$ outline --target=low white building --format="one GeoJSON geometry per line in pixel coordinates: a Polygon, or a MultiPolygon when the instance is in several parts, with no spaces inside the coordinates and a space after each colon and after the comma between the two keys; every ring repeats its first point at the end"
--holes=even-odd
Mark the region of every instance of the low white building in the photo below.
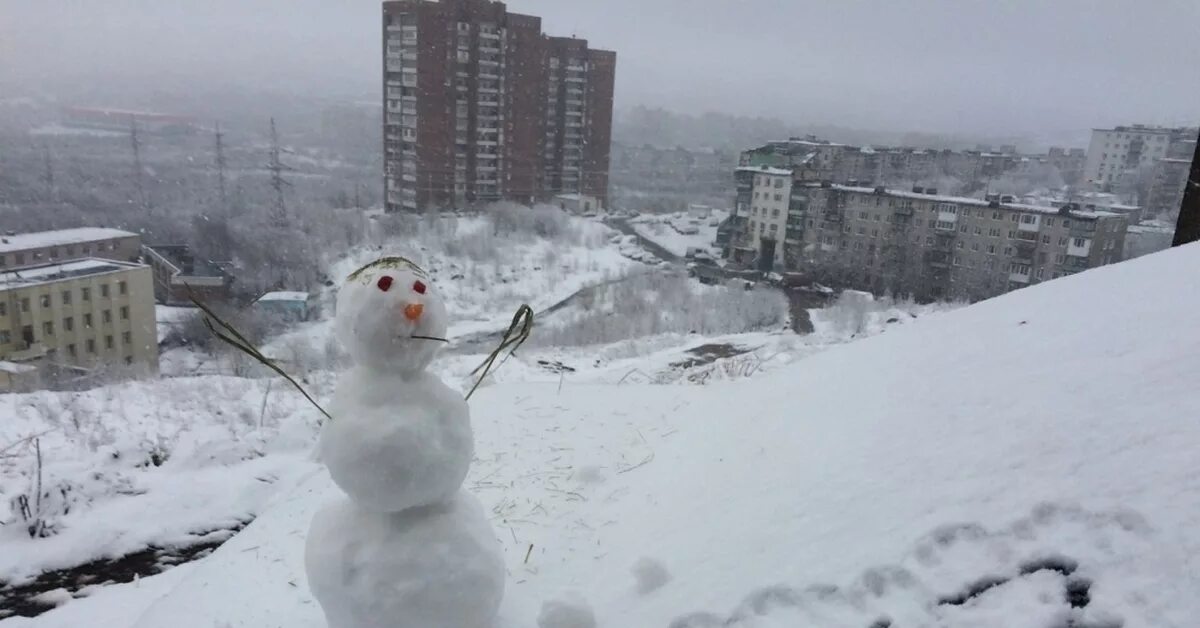
{"type": "Polygon", "coordinates": [[[553,204],[565,211],[578,215],[595,214],[604,210],[599,199],[590,195],[575,193],[563,193],[555,196],[553,204]]]}

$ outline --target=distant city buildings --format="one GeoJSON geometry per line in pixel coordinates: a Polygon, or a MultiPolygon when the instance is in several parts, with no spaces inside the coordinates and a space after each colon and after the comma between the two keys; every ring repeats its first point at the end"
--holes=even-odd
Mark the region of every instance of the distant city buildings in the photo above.
{"type": "Polygon", "coordinates": [[[1003,146],[1004,151],[972,150],[957,151],[906,147],[877,147],[842,144],[808,136],[776,141],[742,152],[738,166],[786,168],[792,171],[797,181],[832,181],[840,183],[893,185],[898,183],[933,182],[944,177],[951,177],[964,184],[983,182],[1012,173],[1028,174],[1030,168],[1042,165],[1063,166],[1069,168],[1063,180],[1081,167],[1082,154],[1059,149],[1047,156],[1019,155],[1013,146],[1003,146]]]}
{"type": "Polygon", "coordinates": [[[95,107],[65,107],[62,111],[62,123],[65,127],[127,133],[135,126],[141,131],[159,134],[190,134],[195,132],[200,126],[195,118],[185,115],[95,107]]]}
{"type": "Polygon", "coordinates": [[[586,40],[543,35],[540,17],[509,13],[503,3],[484,0],[396,0],[383,3],[385,199],[387,211],[415,211],[433,207],[460,207],[501,199],[530,202],[547,200],[561,193],[587,194],[607,204],[613,91],[616,57],[614,52],[589,48],[586,40]]]}
{"type": "Polygon", "coordinates": [[[809,163],[790,168],[740,166],[735,172],[738,189],[735,215],[745,217],[729,222],[726,254],[734,263],[766,271],[803,273],[817,281],[880,293],[888,291],[925,298],[981,299],[1122,259],[1127,219],[1117,212],[1084,209],[1073,203],[1058,208],[1024,204],[1011,195],[991,195],[985,199],[949,196],[919,186],[905,192],[880,186],[867,187],[807,181],[809,163]]]}

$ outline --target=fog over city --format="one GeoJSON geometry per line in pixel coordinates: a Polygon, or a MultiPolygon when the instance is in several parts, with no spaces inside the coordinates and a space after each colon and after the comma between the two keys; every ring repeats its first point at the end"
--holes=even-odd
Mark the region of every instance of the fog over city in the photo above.
{"type": "MultiPolygon", "coordinates": [[[[839,125],[856,128],[1056,138],[1085,137],[1088,128],[1134,120],[1166,125],[1194,123],[1200,88],[1191,77],[1200,60],[1195,31],[1200,19],[1200,3],[1178,0],[956,2],[945,0],[886,2],[642,0],[516,0],[508,10],[542,16],[544,30],[586,38],[592,46],[620,51],[615,99],[618,110],[640,105],[691,113],[714,111],[779,118],[790,123],[839,125]]],[[[73,93],[108,94],[131,100],[163,90],[195,90],[196,94],[233,87],[273,87],[376,100],[380,73],[379,3],[375,0],[215,0],[195,4],[152,0],[70,1],[0,1],[0,84],[10,96],[45,87],[67,99],[73,93]]]]}

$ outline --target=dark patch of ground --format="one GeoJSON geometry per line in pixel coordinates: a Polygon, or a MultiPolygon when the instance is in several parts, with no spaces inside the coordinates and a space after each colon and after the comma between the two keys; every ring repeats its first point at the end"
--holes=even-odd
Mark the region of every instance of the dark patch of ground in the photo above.
{"type": "Polygon", "coordinates": [[[152,545],[142,550],[114,558],[101,559],[68,568],[44,572],[31,581],[16,586],[0,580],[0,618],[16,615],[34,617],[52,609],[53,605],[40,602],[33,599],[46,592],[64,589],[73,595],[86,586],[126,583],[139,578],[160,573],[175,566],[205,557],[252,521],[248,518],[231,527],[193,533],[189,536],[195,541],[185,544],[166,547],[152,545]]]}

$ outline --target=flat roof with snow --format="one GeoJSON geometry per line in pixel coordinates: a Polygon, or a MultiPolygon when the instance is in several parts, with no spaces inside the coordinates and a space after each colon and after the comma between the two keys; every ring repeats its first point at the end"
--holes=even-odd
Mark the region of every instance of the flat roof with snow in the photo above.
{"type": "Polygon", "coordinates": [[[43,265],[0,273],[0,289],[18,287],[69,280],[81,277],[97,275],[134,269],[144,267],[139,264],[92,258],[57,264],[43,265]]]}
{"type": "Polygon", "coordinates": [[[117,229],[97,227],[82,227],[68,229],[0,236],[0,254],[10,252],[53,246],[76,244],[125,237],[137,237],[138,234],[117,229]]]}
{"type": "Polygon", "coordinates": [[[255,302],[269,302],[300,301],[306,301],[310,298],[308,292],[290,291],[276,291],[267,293],[258,298],[255,302]]]}
{"type": "Polygon", "coordinates": [[[0,360],[0,372],[12,374],[22,374],[37,371],[36,367],[26,364],[22,364],[0,360]]]}
{"type": "MultiPolygon", "coordinates": [[[[920,199],[982,207],[990,207],[989,201],[980,198],[937,195],[884,188],[881,194],[902,198],[920,199]]],[[[1000,203],[1001,208],[1048,214],[1057,214],[1061,212],[1060,208],[1016,203],[1000,203]]],[[[1071,210],[1071,215],[1080,218],[1095,218],[1121,216],[1117,213],[1095,210],[1071,210]]],[[[841,190],[869,194],[879,193],[877,188],[833,184],[830,188],[841,190]]],[[[809,187],[819,187],[821,184],[810,184],[809,187]]]]}
{"type": "Polygon", "coordinates": [[[785,169],[762,166],[744,166],[736,168],[739,171],[750,171],[762,174],[781,176],[789,176],[793,173],[791,170],[785,169]]]}

